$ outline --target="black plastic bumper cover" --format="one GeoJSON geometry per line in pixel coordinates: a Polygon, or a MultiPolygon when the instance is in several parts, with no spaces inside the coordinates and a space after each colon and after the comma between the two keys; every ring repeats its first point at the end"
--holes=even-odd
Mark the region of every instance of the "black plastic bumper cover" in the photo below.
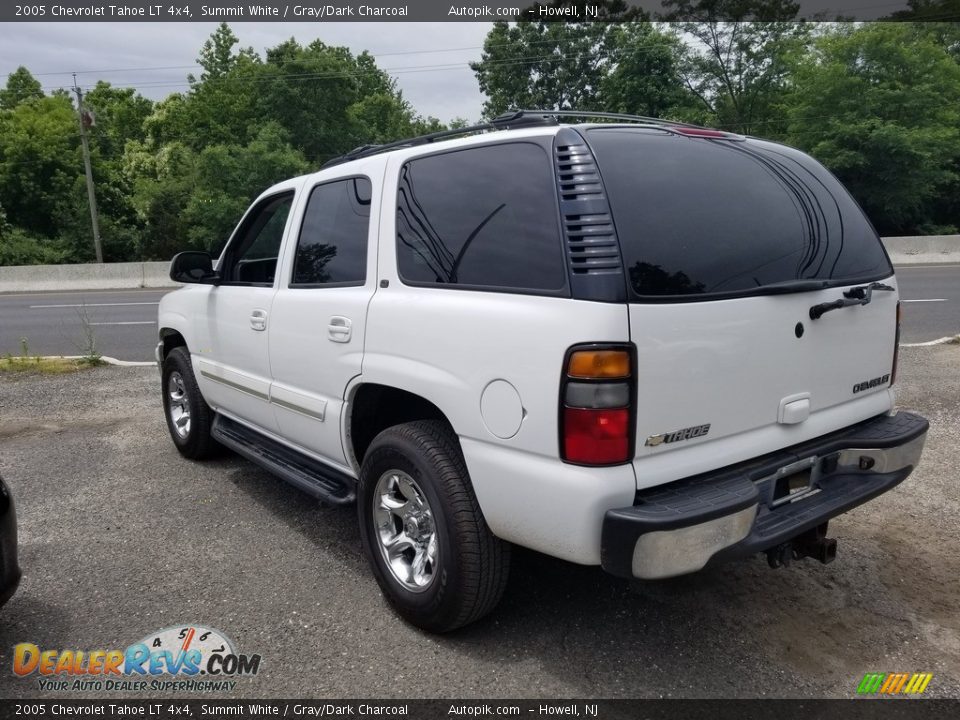
{"type": "Polygon", "coordinates": [[[634,506],[610,510],[605,515],[602,533],[601,562],[605,571],[618,576],[632,577],[634,549],[641,536],[649,532],[675,530],[697,525],[756,506],[757,514],[749,534],[739,542],[719,550],[709,559],[709,564],[752,555],[777,546],[889,490],[904,480],[913,470],[912,464],[886,472],[868,468],[840,468],[819,478],[819,492],[798,501],[771,508],[762,501],[757,481],[776,473],[778,469],[812,456],[823,458],[851,448],[884,450],[902,447],[925,436],[929,425],[926,419],[911,413],[901,412],[892,416],[880,416],[837,432],[747,462],[638,492],[634,506]]]}

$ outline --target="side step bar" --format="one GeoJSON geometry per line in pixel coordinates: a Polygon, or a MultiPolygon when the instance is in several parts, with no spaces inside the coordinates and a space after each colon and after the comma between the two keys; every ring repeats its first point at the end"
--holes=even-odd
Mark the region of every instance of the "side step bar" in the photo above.
{"type": "Polygon", "coordinates": [[[333,505],[346,505],[356,501],[356,481],[351,477],[298,452],[224,416],[216,414],[211,432],[213,436],[220,443],[309,494],[333,505]]]}

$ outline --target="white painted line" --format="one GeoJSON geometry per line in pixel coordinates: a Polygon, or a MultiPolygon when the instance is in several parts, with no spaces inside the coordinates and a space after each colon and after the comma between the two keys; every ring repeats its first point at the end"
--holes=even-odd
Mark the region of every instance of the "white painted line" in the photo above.
{"type": "Polygon", "coordinates": [[[895,262],[896,272],[901,272],[902,270],[913,269],[929,269],[952,268],[960,268],[960,265],[956,264],[907,264],[897,265],[895,262]]]}
{"type": "Polygon", "coordinates": [[[947,299],[908,299],[906,300],[901,300],[901,302],[908,303],[933,302],[945,302],[947,299]]]}
{"type": "Polygon", "coordinates": [[[899,347],[928,347],[960,341],[960,335],[944,337],[932,341],[917,343],[901,343],[899,347]]]}
{"type": "Polygon", "coordinates": [[[134,288],[110,290],[99,290],[83,289],[75,290],[41,291],[0,292],[0,299],[15,297],[32,297],[37,298],[46,296],[57,297],[66,297],[78,295],[87,296],[94,296],[116,294],[141,294],[166,293],[176,289],[174,286],[159,288],[134,288]]]}
{"type": "Polygon", "coordinates": [[[156,321],[150,320],[152,321],[133,321],[111,322],[94,322],[88,323],[92,326],[114,326],[137,325],[156,325],[156,321]]]}
{"type": "Polygon", "coordinates": [[[47,308],[72,308],[95,307],[109,307],[126,306],[159,305],[159,302],[123,302],[119,303],[99,303],[77,304],[56,304],[34,305],[29,306],[30,309],[47,308]]]}

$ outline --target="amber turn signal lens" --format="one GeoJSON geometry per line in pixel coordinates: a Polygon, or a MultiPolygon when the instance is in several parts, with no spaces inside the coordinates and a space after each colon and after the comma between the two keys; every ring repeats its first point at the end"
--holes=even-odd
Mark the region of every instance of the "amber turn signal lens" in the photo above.
{"type": "Polygon", "coordinates": [[[573,352],[570,356],[568,364],[567,372],[570,377],[594,379],[599,378],[625,378],[630,376],[631,372],[630,354],[626,351],[620,350],[582,350],[573,352]]]}

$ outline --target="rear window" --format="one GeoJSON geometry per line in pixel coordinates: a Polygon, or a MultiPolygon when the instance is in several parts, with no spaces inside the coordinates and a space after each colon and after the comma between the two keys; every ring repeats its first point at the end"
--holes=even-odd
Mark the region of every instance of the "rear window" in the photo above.
{"type": "Polygon", "coordinates": [[[797,280],[826,280],[839,285],[888,277],[892,270],[874,229],[848,193],[828,171],[803,153],[771,142],[692,139],[653,129],[593,128],[587,131],[588,141],[594,150],[611,206],[632,294],[642,298],[714,295],[746,295],[766,286],[797,280]]]}

